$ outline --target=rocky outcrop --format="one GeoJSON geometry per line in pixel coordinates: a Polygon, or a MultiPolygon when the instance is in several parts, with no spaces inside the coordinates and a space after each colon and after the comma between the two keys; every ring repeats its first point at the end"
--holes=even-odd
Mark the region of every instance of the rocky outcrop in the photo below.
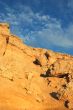
{"type": "Polygon", "coordinates": [[[6,23],[0,23],[0,110],[44,110],[60,110],[73,109],[73,56],[68,55],[54,52],[50,50],[38,48],[35,48],[25,45],[21,39],[14,35],[10,33],[9,25],[6,23]]]}

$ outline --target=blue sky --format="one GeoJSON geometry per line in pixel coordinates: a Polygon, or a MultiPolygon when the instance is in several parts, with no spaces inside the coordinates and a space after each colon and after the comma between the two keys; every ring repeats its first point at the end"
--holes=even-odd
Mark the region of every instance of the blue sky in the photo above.
{"type": "Polygon", "coordinates": [[[73,55],[73,0],[0,0],[0,22],[8,22],[10,24],[12,33],[13,33],[21,37],[24,41],[27,44],[34,47],[39,47],[44,48],[51,49],[55,51],[71,54],[73,55]]]}

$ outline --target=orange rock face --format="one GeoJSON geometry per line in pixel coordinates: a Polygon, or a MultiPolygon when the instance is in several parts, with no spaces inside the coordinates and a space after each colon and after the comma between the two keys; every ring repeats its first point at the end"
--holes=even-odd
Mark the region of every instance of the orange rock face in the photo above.
{"type": "Polygon", "coordinates": [[[21,39],[20,39],[16,36],[11,34],[9,29],[9,25],[5,23],[0,23],[0,110],[67,110],[73,110],[73,57],[69,55],[65,55],[60,53],[56,53],[50,50],[43,49],[39,48],[34,48],[27,46],[24,44],[23,43],[21,39]]]}

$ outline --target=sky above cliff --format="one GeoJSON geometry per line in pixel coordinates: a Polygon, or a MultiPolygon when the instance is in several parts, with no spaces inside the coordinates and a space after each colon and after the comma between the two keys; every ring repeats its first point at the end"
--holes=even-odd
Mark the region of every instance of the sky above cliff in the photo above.
{"type": "Polygon", "coordinates": [[[34,47],[39,47],[44,48],[51,49],[55,51],[61,52],[68,53],[73,55],[73,0],[0,0],[0,22],[8,22],[10,24],[11,28],[11,32],[21,37],[24,41],[27,44],[34,47]]]}

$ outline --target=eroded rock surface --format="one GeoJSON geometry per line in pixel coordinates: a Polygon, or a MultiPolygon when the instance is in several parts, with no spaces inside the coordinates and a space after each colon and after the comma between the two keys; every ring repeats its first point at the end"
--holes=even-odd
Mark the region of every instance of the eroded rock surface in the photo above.
{"type": "Polygon", "coordinates": [[[23,44],[22,40],[16,36],[11,34],[10,32],[9,25],[6,23],[0,23],[0,110],[44,110],[64,110],[68,109],[73,110],[73,56],[68,55],[54,52],[50,50],[45,49],[37,48],[30,47],[23,44]]]}

